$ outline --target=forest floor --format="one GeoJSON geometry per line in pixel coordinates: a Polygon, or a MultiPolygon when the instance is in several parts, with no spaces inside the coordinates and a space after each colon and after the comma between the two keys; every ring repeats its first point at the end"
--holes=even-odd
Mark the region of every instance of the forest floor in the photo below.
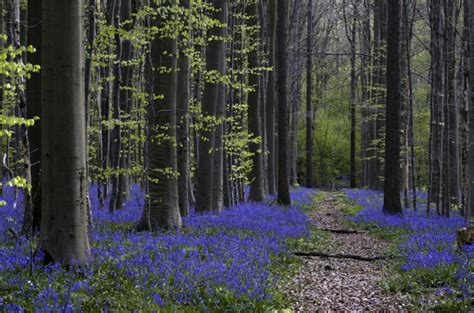
{"type": "MultiPolygon", "coordinates": [[[[409,295],[402,293],[393,294],[385,292],[382,286],[384,281],[390,276],[386,261],[378,260],[373,262],[353,259],[342,259],[312,256],[302,256],[303,264],[287,285],[282,288],[283,293],[292,300],[292,312],[337,311],[408,311],[409,303],[409,295]]],[[[314,209],[307,211],[316,230],[323,230],[327,239],[321,252],[329,254],[355,255],[365,257],[376,257],[388,255],[390,244],[365,231],[359,231],[352,233],[340,233],[325,231],[325,229],[340,230],[348,230],[347,215],[343,210],[345,194],[339,193],[329,193],[321,192],[315,199],[314,209]]]]}
{"type": "MultiPolygon", "coordinates": [[[[4,188],[5,205],[0,206],[0,312],[223,312],[348,312],[372,311],[395,312],[474,312],[474,247],[466,246],[460,252],[456,245],[456,231],[467,223],[460,217],[426,216],[422,210],[405,209],[403,216],[387,216],[381,211],[383,196],[379,192],[362,189],[347,189],[342,192],[326,192],[303,188],[291,188],[292,207],[283,207],[276,204],[276,199],[270,197],[263,203],[242,203],[219,214],[192,214],[184,220],[185,227],[181,231],[141,232],[131,231],[141,215],[145,196],[141,188],[135,184],[123,209],[112,214],[100,207],[96,187],[90,190],[94,227],[90,228],[91,259],[87,265],[67,268],[58,263],[44,265],[42,251],[34,252],[38,237],[28,238],[20,236],[23,213],[18,203],[22,203],[21,192],[14,201],[15,190],[11,188],[4,188]],[[336,255],[340,258],[305,256],[318,254],[336,255]]],[[[426,202],[426,195],[420,194],[418,198],[426,202]]]]}

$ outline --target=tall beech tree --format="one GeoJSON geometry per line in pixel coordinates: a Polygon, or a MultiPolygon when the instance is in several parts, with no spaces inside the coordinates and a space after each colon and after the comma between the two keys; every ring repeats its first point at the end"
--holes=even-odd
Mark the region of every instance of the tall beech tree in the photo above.
{"type": "Polygon", "coordinates": [[[149,105],[148,121],[149,137],[147,156],[148,160],[147,178],[148,194],[147,202],[144,209],[140,223],[139,228],[155,230],[162,228],[180,228],[182,224],[179,208],[176,139],[176,108],[177,86],[177,39],[175,34],[166,23],[175,16],[173,12],[177,4],[177,0],[167,0],[163,2],[152,1],[152,8],[159,9],[161,14],[155,14],[151,16],[151,25],[157,27],[158,31],[151,43],[151,61],[153,96],[149,105]]]}
{"type": "Polygon", "coordinates": [[[312,40],[313,36],[313,13],[312,15],[313,7],[313,0],[308,0],[307,17],[307,29],[306,72],[306,143],[306,187],[310,188],[313,183],[313,120],[314,118],[312,93],[313,85],[312,81],[313,71],[313,44],[312,40]]]}
{"type": "Polygon", "coordinates": [[[399,0],[388,0],[387,57],[387,88],[386,111],[385,161],[384,190],[384,201],[383,208],[384,212],[391,214],[402,214],[402,209],[400,195],[400,96],[400,88],[401,84],[400,79],[400,2],[399,0]]]}
{"type": "Polygon", "coordinates": [[[85,263],[90,253],[87,227],[87,194],[88,182],[86,166],[86,156],[87,142],[85,136],[85,114],[83,38],[82,20],[83,16],[83,1],[43,0],[42,5],[42,25],[43,29],[42,48],[42,108],[42,144],[41,148],[42,158],[42,210],[40,244],[47,257],[54,261],[85,263]]]}
{"type": "Polygon", "coordinates": [[[352,8],[352,12],[349,20],[347,16],[346,7],[346,3],[344,0],[343,5],[343,12],[346,36],[351,47],[350,64],[350,80],[351,78],[350,87],[350,103],[351,101],[350,112],[351,127],[350,134],[350,187],[355,189],[356,185],[356,116],[356,91],[357,84],[356,77],[356,43],[357,23],[356,16],[358,15],[356,2],[351,3],[352,8]]]}
{"type": "Polygon", "coordinates": [[[468,171],[467,175],[468,179],[468,200],[467,205],[466,216],[474,216],[474,1],[469,1],[469,17],[465,16],[464,18],[468,18],[470,22],[469,25],[469,47],[470,45],[469,54],[469,106],[468,125],[469,129],[468,142],[468,147],[469,151],[468,158],[468,171]]]}
{"type": "Polygon", "coordinates": [[[387,42],[387,1],[381,0],[374,0],[373,11],[373,26],[374,30],[373,55],[372,88],[372,105],[370,109],[369,134],[370,145],[368,159],[369,159],[368,184],[368,188],[381,191],[384,187],[380,177],[384,176],[383,169],[384,150],[383,143],[384,141],[385,117],[386,81],[386,52],[388,51],[387,42]]]}
{"type": "Polygon", "coordinates": [[[277,73],[278,117],[278,203],[285,205],[291,205],[291,200],[289,190],[288,146],[288,110],[287,87],[287,41],[288,7],[288,0],[277,0],[277,61],[277,73]]]}
{"type": "Polygon", "coordinates": [[[294,0],[290,2],[291,9],[289,24],[288,44],[289,53],[288,57],[289,63],[295,65],[288,68],[290,113],[289,136],[290,151],[289,155],[290,181],[290,186],[298,186],[298,136],[299,116],[302,81],[300,78],[304,69],[304,64],[306,57],[300,52],[308,38],[301,38],[301,32],[307,19],[307,7],[298,5],[298,0],[294,0]]]}
{"type": "Polygon", "coordinates": [[[277,0],[268,0],[269,26],[269,33],[268,45],[269,55],[268,59],[269,65],[274,69],[268,73],[267,85],[266,110],[266,132],[267,136],[266,139],[268,155],[267,167],[268,190],[270,195],[275,195],[277,191],[276,183],[277,179],[276,166],[277,161],[276,136],[275,137],[276,126],[275,128],[277,100],[276,93],[276,79],[277,71],[276,56],[277,6],[277,0]]]}
{"type": "Polygon", "coordinates": [[[456,28],[455,5],[453,0],[444,0],[444,37],[443,44],[445,67],[445,83],[444,100],[445,100],[443,112],[445,117],[446,132],[444,137],[445,143],[444,147],[448,150],[444,154],[443,166],[444,174],[443,187],[444,185],[443,210],[444,214],[449,216],[449,212],[452,206],[460,207],[460,178],[459,155],[459,125],[458,103],[455,95],[456,91],[455,81],[456,65],[455,48],[456,28]]]}
{"type": "MultiPolygon", "coordinates": [[[[180,39],[178,63],[178,73],[177,84],[181,87],[177,89],[177,136],[178,170],[179,174],[178,183],[179,202],[180,212],[183,217],[189,215],[190,171],[190,161],[189,124],[190,120],[189,116],[190,87],[189,83],[190,77],[190,63],[188,55],[187,55],[190,43],[189,34],[190,36],[189,25],[189,19],[185,14],[184,27],[185,27],[184,34],[180,39]]],[[[180,0],[180,5],[184,10],[189,10],[190,6],[189,0],[180,0]]]]}
{"type": "MultiPolygon", "coordinates": [[[[212,180],[213,184],[212,199],[212,211],[219,212],[223,211],[224,207],[223,183],[224,175],[224,122],[226,106],[226,85],[223,80],[224,75],[226,74],[227,61],[226,60],[226,45],[224,36],[228,33],[225,27],[224,30],[224,35],[220,37],[224,42],[224,47],[221,51],[219,70],[219,76],[223,78],[219,82],[216,103],[216,120],[214,140],[213,167],[213,176],[212,180]]],[[[225,3],[223,7],[220,8],[223,19],[218,21],[226,26],[228,21],[227,3],[225,3]]]]}
{"type": "Polygon", "coordinates": [[[431,112],[430,135],[430,181],[427,209],[428,213],[433,204],[439,213],[442,198],[441,191],[441,167],[442,131],[442,113],[441,109],[442,97],[442,73],[441,36],[441,0],[432,0],[430,4],[431,38],[431,89],[430,100],[431,112]]]}
{"type": "MultiPolygon", "coordinates": [[[[253,140],[249,144],[249,152],[253,154],[252,159],[252,169],[250,173],[250,187],[249,200],[257,202],[263,201],[265,196],[264,183],[264,169],[262,149],[262,144],[261,140],[257,141],[253,140]]],[[[260,84],[259,75],[255,71],[250,73],[249,74],[249,84],[253,89],[248,96],[248,110],[249,114],[248,119],[248,123],[249,133],[256,139],[262,138],[261,111],[259,98],[260,90],[260,84]]],[[[259,47],[257,43],[256,47],[251,47],[248,56],[249,67],[252,69],[256,69],[259,64],[258,51],[259,47]]],[[[250,25],[257,26],[257,10],[258,2],[247,4],[247,14],[249,19],[250,25]]]]}
{"type": "Polygon", "coordinates": [[[206,52],[206,71],[210,74],[218,76],[212,80],[214,81],[205,80],[202,101],[202,112],[206,121],[204,128],[200,133],[198,148],[199,153],[197,173],[196,211],[201,212],[210,211],[214,210],[213,205],[214,180],[213,182],[214,164],[215,121],[217,109],[220,84],[220,79],[223,75],[223,63],[222,59],[225,54],[225,41],[226,27],[225,22],[227,18],[227,0],[213,0],[212,3],[215,9],[211,12],[211,17],[222,24],[213,25],[209,31],[208,35],[210,39],[206,52]]]}

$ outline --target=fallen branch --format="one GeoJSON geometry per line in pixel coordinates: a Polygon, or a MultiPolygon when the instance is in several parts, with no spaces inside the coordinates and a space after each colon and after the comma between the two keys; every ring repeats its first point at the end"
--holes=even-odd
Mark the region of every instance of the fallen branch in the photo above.
{"type": "Polygon", "coordinates": [[[336,229],[325,228],[319,228],[319,230],[333,233],[348,234],[361,234],[365,232],[362,232],[355,230],[336,229]]]}
{"type": "Polygon", "coordinates": [[[350,259],[364,261],[371,262],[379,260],[383,260],[387,258],[385,256],[367,257],[357,255],[343,254],[330,254],[319,252],[296,252],[294,253],[296,256],[315,257],[329,258],[346,259],[350,259]]]}

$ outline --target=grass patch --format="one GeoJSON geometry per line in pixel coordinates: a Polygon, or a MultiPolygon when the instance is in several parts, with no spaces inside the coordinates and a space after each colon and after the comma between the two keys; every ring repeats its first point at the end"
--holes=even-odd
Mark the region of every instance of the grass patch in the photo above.
{"type": "Polygon", "coordinates": [[[296,251],[318,251],[326,249],[330,245],[329,238],[330,236],[328,232],[320,230],[313,226],[310,226],[310,235],[306,238],[295,239],[291,239],[289,243],[289,247],[296,251]]]}
{"type": "Polygon", "coordinates": [[[353,204],[351,205],[344,205],[341,209],[343,212],[351,216],[353,216],[357,215],[360,211],[364,209],[365,208],[361,205],[353,204]]]}

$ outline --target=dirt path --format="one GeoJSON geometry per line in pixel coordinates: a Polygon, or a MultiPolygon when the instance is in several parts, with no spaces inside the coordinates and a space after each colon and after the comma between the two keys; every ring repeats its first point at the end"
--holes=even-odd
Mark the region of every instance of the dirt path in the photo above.
{"type": "MultiPolygon", "coordinates": [[[[360,261],[348,259],[333,259],[314,257],[302,257],[303,265],[300,270],[285,289],[284,293],[294,300],[291,309],[296,312],[334,311],[338,312],[379,311],[399,312],[408,311],[406,304],[408,300],[406,296],[385,294],[379,283],[387,278],[388,274],[383,269],[384,265],[382,261],[372,262],[360,261]]],[[[330,233],[328,247],[322,252],[334,254],[350,254],[371,257],[384,255],[388,246],[385,242],[366,233],[356,233],[348,234],[330,233]]],[[[340,202],[334,194],[326,194],[323,200],[316,203],[316,209],[311,212],[310,216],[317,228],[346,229],[342,222],[346,219],[345,214],[340,209],[340,202]]]]}

